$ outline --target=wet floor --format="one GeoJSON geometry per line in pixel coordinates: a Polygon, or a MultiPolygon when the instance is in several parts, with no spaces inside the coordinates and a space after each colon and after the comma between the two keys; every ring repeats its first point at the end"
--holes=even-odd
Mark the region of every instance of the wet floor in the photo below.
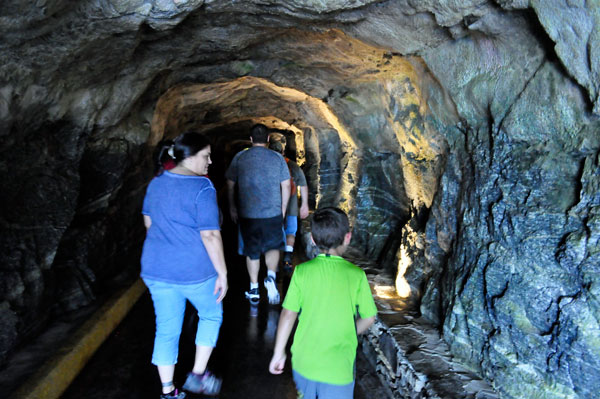
{"type": "MultiPolygon", "coordinates": [[[[270,306],[266,301],[266,292],[262,293],[263,301],[256,307],[251,307],[243,295],[248,280],[242,258],[234,268],[229,261],[230,289],[224,303],[224,319],[218,344],[209,363],[209,368],[224,379],[220,399],[244,398],[275,398],[288,399],[297,398],[289,364],[283,375],[275,376],[268,373],[268,366],[272,353],[281,306],[270,306]]],[[[84,398],[88,399],[103,398],[158,398],[161,389],[156,369],[150,363],[154,334],[154,316],[151,299],[146,293],[96,354],[62,397],[66,399],[84,398]]],[[[192,308],[188,308],[180,343],[180,354],[175,376],[176,385],[180,386],[193,365],[196,318],[192,308]]],[[[359,357],[357,364],[357,381],[354,398],[384,398],[377,390],[378,381],[364,358],[359,357]]],[[[285,288],[288,282],[286,278],[279,282],[280,289],[285,288]]]]}

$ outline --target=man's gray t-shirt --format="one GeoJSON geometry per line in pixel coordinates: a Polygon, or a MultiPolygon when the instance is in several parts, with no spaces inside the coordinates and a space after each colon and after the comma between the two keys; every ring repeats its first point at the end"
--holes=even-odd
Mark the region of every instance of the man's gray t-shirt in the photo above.
{"type": "Polygon", "coordinates": [[[247,218],[270,218],[281,215],[281,182],[290,179],[289,171],[283,156],[267,148],[259,146],[254,146],[246,150],[243,150],[234,157],[225,175],[227,179],[238,184],[238,212],[240,217],[247,218]]]}

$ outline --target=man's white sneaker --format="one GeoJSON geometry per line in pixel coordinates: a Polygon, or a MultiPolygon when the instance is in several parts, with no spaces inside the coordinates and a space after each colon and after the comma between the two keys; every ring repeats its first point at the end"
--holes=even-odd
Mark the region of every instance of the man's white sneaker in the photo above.
{"type": "Polygon", "coordinates": [[[249,289],[251,290],[245,292],[245,294],[246,298],[250,300],[251,304],[256,304],[259,302],[260,298],[258,287],[253,289],[249,289]]]}
{"type": "Polygon", "coordinates": [[[280,303],[280,295],[276,286],[275,280],[273,277],[269,276],[264,280],[264,285],[267,290],[268,293],[269,303],[275,305],[280,303]]]}

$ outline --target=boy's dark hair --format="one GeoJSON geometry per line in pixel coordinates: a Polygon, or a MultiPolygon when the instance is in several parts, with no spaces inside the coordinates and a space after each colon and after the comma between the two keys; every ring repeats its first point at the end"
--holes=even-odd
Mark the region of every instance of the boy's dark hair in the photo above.
{"type": "Polygon", "coordinates": [[[346,213],[340,209],[335,207],[327,207],[316,210],[311,219],[311,233],[314,241],[320,250],[327,250],[338,247],[343,244],[345,235],[349,232],[349,222],[346,213]]]}
{"type": "Polygon", "coordinates": [[[253,143],[257,143],[262,144],[267,143],[269,135],[269,130],[265,125],[261,124],[255,124],[250,130],[250,136],[252,139],[253,143]]]}

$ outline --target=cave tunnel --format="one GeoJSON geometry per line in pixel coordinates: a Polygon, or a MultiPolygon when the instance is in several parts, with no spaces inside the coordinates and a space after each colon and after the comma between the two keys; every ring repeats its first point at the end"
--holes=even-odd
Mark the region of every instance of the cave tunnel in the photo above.
{"type": "MultiPolygon", "coordinates": [[[[409,164],[403,165],[399,155],[377,153],[370,147],[368,156],[361,154],[361,147],[325,102],[294,89],[278,86],[264,79],[246,77],[219,84],[181,86],[170,90],[158,100],[149,143],[151,147],[163,139],[172,139],[181,132],[190,130],[206,133],[214,144],[213,178],[219,191],[224,188],[224,172],[233,156],[244,146],[249,146],[248,133],[251,126],[257,123],[265,124],[270,130],[284,132],[288,137],[288,150],[299,165],[304,166],[309,186],[309,201],[313,209],[320,206],[340,206],[351,215],[356,246],[364,254],[380,261],[387,252],[397,252],[400,243],[398,239],[391,247],[387,239],[395,229],[398,233],[410,218],[411,204],[426,208],[431,202],[443,153],[436,153],[427,140],[434,140],[425,135],[431,132],[415,121],[420,115],[411,113],[415,98],[403,98],[404,93],[392,98],[396,103],[409,102],[407,107],[398,111],[406,116],[397,132],[393,125],[387,127],[390,143],[404,138],[408,151],[416,148],[415,142],[421,144],[417,151],[431,158],[430,164],[423,162],[419,171],[414,171],[409,164]],[[427,187],[412,174],[418,174],[433,182],[427,187]],[[407,193],[404,182],[405,178],[410,180],[414,191],[407,193]],[[389,182],[376,181],[372,176],[385,175],[389,182]],[[408,138],[404,126],[411,126],[408,138]],[[363,167],[370,168],[366,174],[363,167]],[[371,156],[373,161],[365,162],[371,156]]],[[[379,261],[375,263],[395,276],[396,266],[392,258],[387,263],[379,261]]]]}
{"type": "MultiPolygon", "coordinates": [[[[593,2],[480,0],[467,2],[370,0],[317,2],[312,0],[256,1],[149,0],[68,2],[63,0],[25,2],[7,0],[0,7],[0,150],[2,154],[0,300],[0,391],[24,398],[31,381],[46,382],[59,397],[71,382],[47,369],[62,353],[74,356],[83,328],[116,303],[123,308],[113,325],[101,324],[111,349],[100,349],[90,363],[128,350],[131,356],[146,356],[141,371],[123,371],[140,381],[156,379],[144,340],[120,341],[153,321],[152,307],[139,280],[140,254],[145,232],[140,212],[145,190],[153,175],[152,155],[158,143],[192,129],[206,134],[213,142],[213,164],[208,174],[218,190],[220,207],[226,213],[224,172],[233,155],[248,145],[248,130],[258,122],[287,136],[288,156],[297,160],[307,177],[310,210],[336,205],[349,213],[353,236],[347,257],[366,271],[379,311],[375,325],[360,339],[359,397],[430,398],[596,398],[600,396],[600,112],[599,6],[593,2]]],[[[272,345],[274,309],[264,306],[259,318],[247,319],[246,337],[264,335],[264,346],[272,345]]],[[[234,225],[226,217],[222,230],[229,261],[236,264],[234,225]]],[[[299,260],[312,257],[306,219],[296,249],[299,260]]],[[[289,379],[271,391],[291,389],[289,379]]],[[[234,297],[243,289],[233,284],[229,296],[234,297]]],[[[86,361],[65,368],[80,371],[86,361]]],[[[92,385],[83,376],[75,386],[92,385]]],[[[258,371],[258,385],[269,386],[258,371]]]]}

